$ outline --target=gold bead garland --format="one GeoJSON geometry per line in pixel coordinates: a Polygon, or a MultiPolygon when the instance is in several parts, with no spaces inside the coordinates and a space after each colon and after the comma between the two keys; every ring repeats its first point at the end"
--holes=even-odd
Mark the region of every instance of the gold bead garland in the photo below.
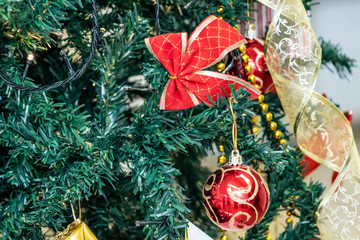
{"type": "Polygon", "coordinates": [[[220,13],[224,11],[225,10],[225,6],[221,5],[219,5],[217,9],[217,12],[220,13]]]}
{"type": "MultiPolygon", "coordinates": [[[[272,121],[274,115],[270,112],[268,112],[268,104],[264,103],[263,104],[264,99],[264,95],[262,94],[258,96],[258,101],[260,104],[260,108],[263,113],[264,113],[266,121],[269,122],[269,126],[270,130],[274,131],[273,134],[274,139],[280,140],[277,142],[285,148],[287,144],[287,140],[281,138],[282,134],[283,133],[279,130],[275,130],[277,129],[277,123],[274,121],[272,121]]],[[[246,44],[242,45],[238,48],[241,53],[241,59],[245,64],[244,68],[244,72],[248,74],[247,79],[247,80],[257,88],[260,89],[259,85],[255,83],[256,81],[256,76],[253,74],[251,74],[252,67],[248,64],[249,62],[249,57],[246,53],[246,44]]],[[[252,120],[254,124],[257,124],[258,122],[257,118],[253,116],[252,120]]],[[[255,134],[258,130],[257,126],[254,132],[254,128],[252,129],[255,134]]]]}
{"type": "Polygon", "coordinates": [[[290,208],[287,212],[288,218],[286,220],[287,223],[289,224],[293,222],[293,220],[292,216],[295,216],[295,203],[292,202],[290,205],[290,208]]]}
{"type": "MultiPolygon", "coordinates": [[[[278,140],[278,144],[282,145],[285,148],[287,144],[287,140],[281,138],[282,134],[281,130],[277,130],[277,123],[274,121],[272,121],[274,115],[270,112],[268,112],[268,104],[264,103],[264,95],[260,94],[258,98],[258,102],[260,103],[260,110],[264,113],[266,121],[269,122],[268,126],[273,132],[273,138],[278,140]]],[[[251,73],[251,67],[248,63],[249,61],[249,57],[246,53],[246,45],[242,45],[238,48],[241,53],[241,59],[245,64],[244,69],[248,76],[247,80],[257,88],[260,89],[259,85],[255,83],[256,81],[256,76],[251,73]]],[[[220,144],[219,149],[221,154],[218,158],[218,164],[226,164],[226,157],[224,151],[224,146],[220,144]]],[[[224,63],[221,62],[217,64],[217,71],[221,72],[225,70],[226,66],[224,63]]],[[[249,130],[249,134],[259,133],[259,129],[257,126],[253,126],[252,131],[249,130]]],[[[257,124],[259,119],[254,115],[252,118],[252,123],[257,124]]],[[[219,11],[223,5],[218,7],[218,12],[222,12],[224,10],[219,11]]]]}
{"type": "Polygon", "coordinates": [[[226,232],[227,231],[221,228],[220,229],[222,233],[222,237],[221,235],[220,240],[229,240],[229,239],[225,234],[226,232]]]}
{"type": "Polygon", "coordinates": [[[248,78],[247,79],[250,83],[255,84],[256,80],[256,76],[252,74],[249,74],[248,78]]]}
{"type": "Polygon", "coordinates": [[[225,164],[226,162],[226,157],[224,151],[224,147],[225,146],[221,145],[220,144],[219,149],[221,153],[221,154],[218,158],[218,163],[221,164],[225,164]]]}
{"type": "Polygon", "coordinates": [[[218,72],[220,72],[224,71],[226,66],[225,63],[221,62],[217,64],[217,68],[218,72]]]}

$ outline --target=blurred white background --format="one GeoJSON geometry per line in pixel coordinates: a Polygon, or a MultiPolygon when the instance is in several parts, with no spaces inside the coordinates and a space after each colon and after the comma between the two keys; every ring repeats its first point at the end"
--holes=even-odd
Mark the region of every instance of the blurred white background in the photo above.
{"type": "MultiPolygon", "coordinates": [[[[320,4],[313,6],[311,13],[312,13],[311,22],[316,35],[337,44],[338,42],[345,53],[352,58],[356,60],[358,67],[360,64],[360,48],[359,46],[360,30],[359,26],[360,22],[360,0],[319,0],[320,4]]],[[[342,111],[351,109],[353,112],[353,120],[352,124],[354,135],[359,150],[360,148],[360,67],[354,68],[353,74],[348,76],[348,80],[342,79],[335,73],[333,73],[323,66],[320,71],[315,89],[319,93],[324,93],[335,102],[339,104],[342,111]]],[[[308,176],[314,180],[318,180],[324,184],[327,189],[330,185],[332,172],[323,166],[321,166],[308,176]]]]}

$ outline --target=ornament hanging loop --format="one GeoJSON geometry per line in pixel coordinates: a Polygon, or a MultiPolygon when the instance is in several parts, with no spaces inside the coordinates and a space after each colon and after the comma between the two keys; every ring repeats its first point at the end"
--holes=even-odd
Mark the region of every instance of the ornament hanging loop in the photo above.
{"type": "Polygon", "coordinates": [[[235,151],[234,149],[231,153],[230,157],[229,158],[229,164],[232,165],[241,165],[243,162],[243,157],[240,155],[238,150],[235,151]]]}

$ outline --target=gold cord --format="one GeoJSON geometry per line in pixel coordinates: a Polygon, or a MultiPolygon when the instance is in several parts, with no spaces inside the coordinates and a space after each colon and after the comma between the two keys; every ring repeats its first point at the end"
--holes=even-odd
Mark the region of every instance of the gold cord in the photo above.
{"type": "MultiPolygon", "coordinates": [[[[253,0],[247,0],[247,9],[248,9],[247,14],[248,18],[251,18],[249,17],[254,18],[253,15],[253,13],[251,11],[253,4],[253,0]]],[[[250,27],[251,23],[251,20],[249,19],[248,20],[248,24],[250,27]]]]}
{"type": "MultiPolygon", "coordinates": [[[[77,219],[74,208],[73,204],[70,202],[70,204],[72,212],[73,217],[76,222],[77,219]]],[[[81,212],[81,204],[79,199],[78,202],[78,207],[79,215],[78,215],[80,220],[82,219],[81,212]]]]}
{"type": "Polygon", "coordinates": [[[233,112],[232,101],[234,101],[235,102],[232,96],[229,99],[229,106],[233,119],[232,135],[234,150],[235,154],[237,151],[237,132],[236,115],[234,111],[233,112]]]}

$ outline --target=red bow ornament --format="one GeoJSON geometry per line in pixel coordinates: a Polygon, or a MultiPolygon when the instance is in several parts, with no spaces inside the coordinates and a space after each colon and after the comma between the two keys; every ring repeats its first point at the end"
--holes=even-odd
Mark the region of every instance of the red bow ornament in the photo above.
{"type": "Polygon", "coordinates": [[[167,83],[160,99],[160,109],[165,110],[177,110],[190,108],[200,104],[202,100],[206,105],[211,106],[212,104],[208,96],[215,102],[219,94],[224,97],[230,95],[229,83],[234,84],[236,88],[245,87],[251,94],[251,98],[257,98],[261,92],[249,83],[237,77],[217,72],[201,70],[210,67],[217,63],[226,56],[229,52],[246,43],[244,37],[240,34],[230,25],[226,22],[211,15],[201,22],[188,39],[187,33],[171,33],[145,39],[146,46],[149,50],[160,62],[170,74],[170,79],[167,83]]]}

